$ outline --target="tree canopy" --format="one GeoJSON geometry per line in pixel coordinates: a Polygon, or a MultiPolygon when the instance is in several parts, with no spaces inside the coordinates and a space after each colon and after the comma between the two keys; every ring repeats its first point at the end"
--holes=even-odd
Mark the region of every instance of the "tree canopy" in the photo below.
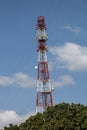
{"type": "Polygon", "coordinates": [[[38,113],[34,116],[32,116],[19,126],[10,124],[9,127],[4,127],[4,130],[87,130],[87,106],[81,105],[82,104],[77,104],[71,103],[73,104],[64,103],[60,103],[60,104],[50,107],[48,107],[46,111],[45,110],[43,114],[39,113],[38,113]]]}

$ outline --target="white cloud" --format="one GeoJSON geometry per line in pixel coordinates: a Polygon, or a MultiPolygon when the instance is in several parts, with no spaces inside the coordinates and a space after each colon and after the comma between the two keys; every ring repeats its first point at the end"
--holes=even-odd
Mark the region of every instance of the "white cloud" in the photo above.
{"type": "Polygon", "coordinates": [[[29,116],[36,114],[33,112],[32,111],[29,115],[29,113],[23,116],[19,116],[14,110],[7,110],[5,111],[0,111],[0,129],[1,129],[5,126],[9,126],[9,124],[18,124],[18,125],[23,122],[29,117],[31,117],[29,116]]]}
{"type": "Polygon", "coordinates": [[[0,86],[3,85],[4,86],[13,84],[15,82],[13,78],[4,76],[0,76],[0,86]]]}
{"type": "Polygon", "coordinates": [[[17,72],[19,73],[16,73],[12,76],[0,76],[0,86],[9,86],[14,85],[19,86],[25,88],[34,87],[35,85],[35,80],[33,78],[26,74],[22,72],[17,72]]]}
{"type": "Polygon", "coordinates": [[[49,71],[52,71],[54,66],[55,66],[56,69],[55,63],[56,65],[56,61],[55,60],[51,58],[51,62],[50,60],[48,66],[49,64],[48,68],[49,66],[49,71]]]}
{"type": "Polygon", "coordinates": [[[59,62],[60,64],[60,66],[68,69],[73,71],[80,70],[87,70],[87,47],[81,46],[74,43],[71,43],[67,42],[62,46],[60,46],[50,47],[49,50],[52,55],[54,55],[56,60],[55,59],[55,64],[57,64],[59,68],[59,62]]]}
{"type": "Polygon", "coordinates": [[[81,28],[79,27],[75,27],[68,25],[66,26],[63,27],[63,28],[75,33],[77,33],[77,34],[81,32],[81,28]]]}
{"type": "Polygon", "coordinates": [[[27,87],[31,87],[35,86],[35,80],[33,78],[26,74],[21,72],[14,74],[15,83],[21,87],[25,87],[23,88],[27,87]]]}
{"type": "Polygon", "coordinates": [[[73,78],[69,75],[63,75],[59,77],[58,80],[59,81],[54,82],[54,87],[61,87],[74,85],[74,83],[75,83],[73,78]]]}

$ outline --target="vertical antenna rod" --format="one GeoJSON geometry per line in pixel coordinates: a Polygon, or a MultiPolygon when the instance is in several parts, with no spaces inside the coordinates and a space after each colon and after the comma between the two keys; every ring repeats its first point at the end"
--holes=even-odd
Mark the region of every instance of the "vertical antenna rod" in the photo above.
{"type": "Polygon", "coordinates": [[[43,16],[39,16],[37,20],[37,24],[36,29],[37,30],[36,34],[36,38],[38,42],[38,46],[37,50],[38,54],[38,64],[37,68],[38,72],[37,77],[37,86],[36,101],[36,112],[37,112],[43,113],[44,109],[45,111],[48,106],[53,106],[52,95],[52,89],[53,91],[52,84],[50,83],[49,68],[48,70],[47,54],[47,47],[46,42],[48,38],[46,31],[46,27],[45,20],[43,16]]]}

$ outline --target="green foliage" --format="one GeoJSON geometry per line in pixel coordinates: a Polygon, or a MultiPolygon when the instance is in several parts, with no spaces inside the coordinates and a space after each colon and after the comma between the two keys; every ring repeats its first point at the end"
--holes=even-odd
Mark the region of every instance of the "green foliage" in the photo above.
{"type": "Polygon", "coordinates": [[[87,130],[87,106],[86,106],[79,104],[75,104],[61,103],[52,107],[48,107],[46,111],[43,114],[39,113],[38,113],[34,116],[32,116],[19,126],[10,124],[9,127],[4,127],[4,130],[87,130]]]}
{"type": "Polygon", "coordinates": [[[19,127],[17,125],[9,124],[9,127],[4,127],[4,130],[19,130],[19,127]]]}

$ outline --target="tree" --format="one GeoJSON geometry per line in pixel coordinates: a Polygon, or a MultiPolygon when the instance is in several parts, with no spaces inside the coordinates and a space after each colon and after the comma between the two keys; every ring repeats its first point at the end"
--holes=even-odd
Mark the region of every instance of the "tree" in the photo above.
{"type": "Polygon", "coordinates": [[[39,113],[38,113],[34,116],[32,116],[19,126],[10,124],[9,127],[4,127],[4,130],[87,130],[87,106],[81,105],[82,104],[77,104],[71,103],[73,104],[64,103],[60,103],[60,104],[50,107],[48,107],[46,111],[45,110],[43,114],[39,113]]]}

